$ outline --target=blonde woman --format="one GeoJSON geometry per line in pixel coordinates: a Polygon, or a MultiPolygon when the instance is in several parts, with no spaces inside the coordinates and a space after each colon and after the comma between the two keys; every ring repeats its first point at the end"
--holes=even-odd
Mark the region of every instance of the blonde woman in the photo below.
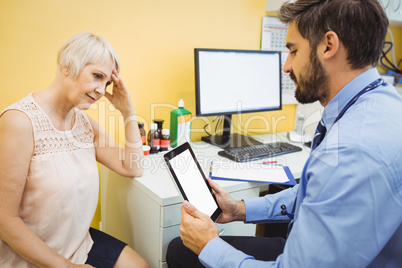
{"type": "Polygon", "coordinates": [[[0,118],[0,267],[147,267],[145,261],[134,251],[124,243],[104,233],[90,227],[97,205],[99,186],[98,161],[121,175],[129,177],[141,176],[143,172],[142,163],[143,155],[135,111],[128,91],[119,75],[120,65],[119,60],[113,48],[104,38],[88,33],[81,33],[74,36],[63,45],[58,52],[56,77],[47,89],[32,93],[4,110],[0,118]],[[125,120],[126,144],[124,148],[118,144],[92,119],[83,112],[104,95],[121,113],[125,120]],[[112,85],[110,93],[106,91],[107,85],[112,85]]]}

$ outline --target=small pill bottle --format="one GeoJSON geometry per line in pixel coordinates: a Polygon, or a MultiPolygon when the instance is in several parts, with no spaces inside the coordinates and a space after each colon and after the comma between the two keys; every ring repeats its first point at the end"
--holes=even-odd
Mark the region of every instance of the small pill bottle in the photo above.
{"type": "Polygon", "coordinates": [[[168,150],[170,146],[170,142],[169,129],[162,129],[162,136],[160,142],[160,151],[166,151],[168,150]]]}
{"type": "Polygon", "coordinates": [[[143,150],[144,156],[147,155],[151,154],[150,153],[150,151],[151,147],[147,145],[143,145],[143,150]]]}
{"type": "Polygon", "coordinates": [[[144,123],[142,122],[138,122],[138,126],[141,138],[142,144],[142,145],[146,145],[146,131],[144,129],[144,123]]]}
{"type": "Polygon", "coordinates": [[[159,151],[159,147],[160,139],[158,138],[156,138],[157,124],[153,123],[151,123],[149,132],[148,133],[148,144],[151,148],[150,153],[153,154],[158,152],[159,151]]]}

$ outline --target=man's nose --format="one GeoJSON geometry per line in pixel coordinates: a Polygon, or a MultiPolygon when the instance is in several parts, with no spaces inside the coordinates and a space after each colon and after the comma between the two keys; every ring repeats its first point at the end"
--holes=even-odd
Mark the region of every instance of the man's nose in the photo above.
{"type": "Polygon", "coordinates": [[[292,71],[292,65],[290,61],[289,57],[287,57],[284,65],[283,66],[283,72],[286,73],[291,73],[292,71]]]}

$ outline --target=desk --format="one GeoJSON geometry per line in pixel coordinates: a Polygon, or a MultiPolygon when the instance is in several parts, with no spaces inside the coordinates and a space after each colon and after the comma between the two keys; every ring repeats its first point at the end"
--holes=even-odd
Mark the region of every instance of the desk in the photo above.
{"type": "MultiPolygon", "coordinates": [[[[179,230],[181,218],[180,208],[182,204],[182,200],[177,191],[164,165],[161,152],[160,154],[145,156],[144,163],[145,170],[143,176],[139,178],[126,178],[119,175],[105,167],[101,165],[101,204],[102,230],[127,243],[145,259],[152,268],[167,267],[165,257],[168,244],[174,238],[180,235],[179,230]]],[[[259,196],[260,190],[265,188],[268,184],[260,183],[225,181],[217,181],[221,187],[225,188],[236,200],[259,196]]],[[[222,159],[218,154],[219,148],[203,142],[195,142],[191,144],[205,174],[209,174],[209,167],[212,160],[222,159]]],[[[302,152],[292,153],[266,160],[275,160],[281,164],[289,166],[295,178],[299,178],[310,150],[303,146],[302,152]]],[[[255,236],[255,224],[245,224],[241,221],[227,224],[217,224],[222,235],[234,235],[255,236]]],[[[279,141],[289,142],[284,133],[252,136],[267,143],[279,141]]]]}

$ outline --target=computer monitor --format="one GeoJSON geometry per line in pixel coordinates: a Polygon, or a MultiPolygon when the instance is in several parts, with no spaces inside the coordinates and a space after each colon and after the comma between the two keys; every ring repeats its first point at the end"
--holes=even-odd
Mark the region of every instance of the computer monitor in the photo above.
{"type": "Polygon", "coordinates": [[[202,137],[202,140],[222,148],[237,147],[248,145],[259,144],[261,143],[250,137],[237,133],[231,134],[231,115],[236,114],[278,110],[282,110],[281,77],[281,51],[247,50],[219,49],[209,49],[198,48],[194,49],[195,59],[196,104],[196,116],[205,116],[224,115],[224,125],[222,135],[215,135],[202,137]]]}

